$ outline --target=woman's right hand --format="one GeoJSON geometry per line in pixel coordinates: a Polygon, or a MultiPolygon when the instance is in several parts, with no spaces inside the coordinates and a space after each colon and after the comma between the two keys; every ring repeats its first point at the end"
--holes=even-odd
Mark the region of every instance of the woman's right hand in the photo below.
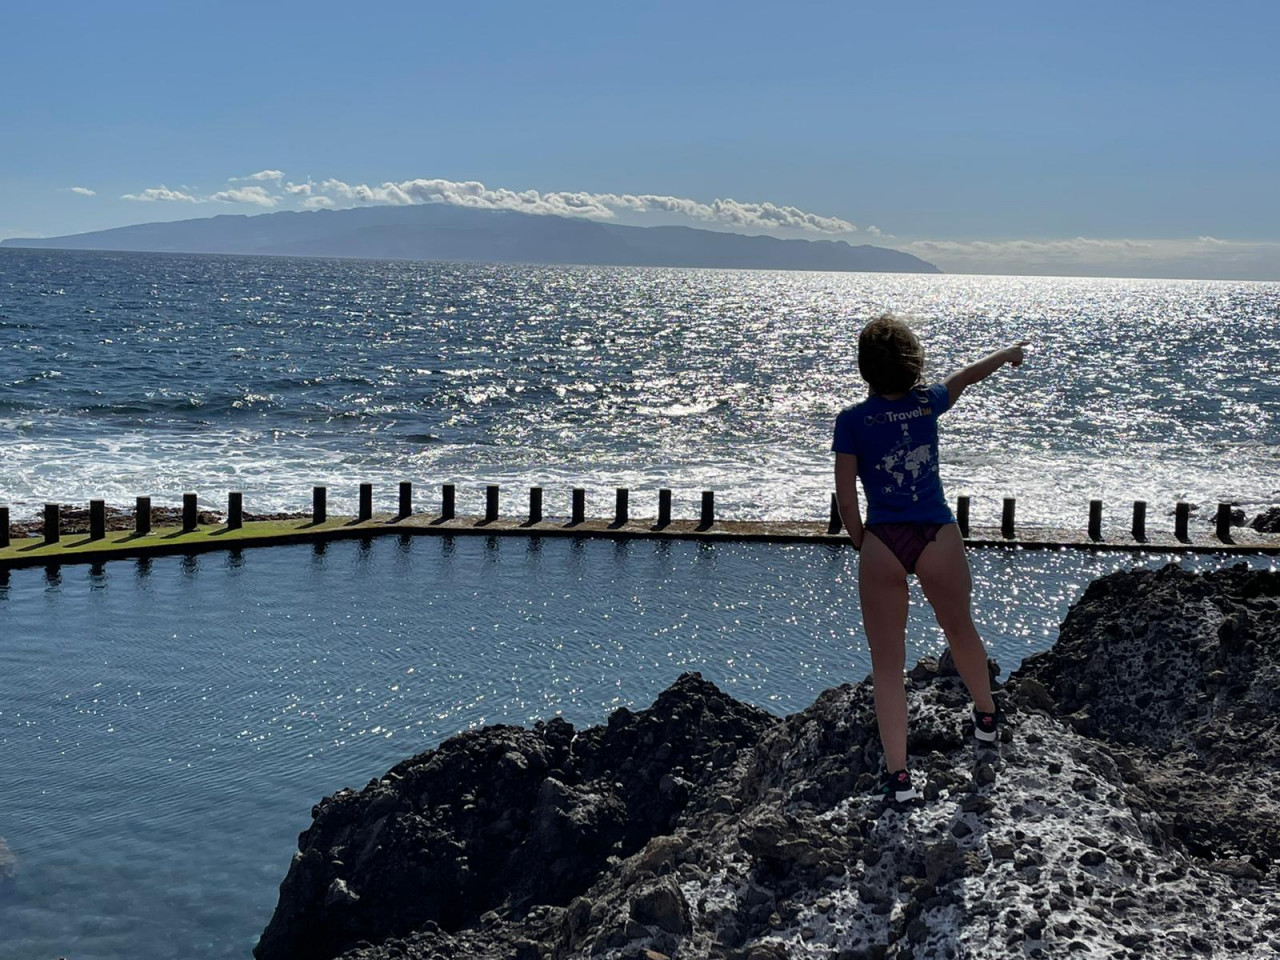
{"type": "Polygon", "coordinates": [[[1025,358],[1024,348],[1028,345],[1030,341],[1026,340],[1017,343],[1005,349],[1006,358],[1006,362],[1013,366],[1020,366],[1023,362],[1025,358]]]}

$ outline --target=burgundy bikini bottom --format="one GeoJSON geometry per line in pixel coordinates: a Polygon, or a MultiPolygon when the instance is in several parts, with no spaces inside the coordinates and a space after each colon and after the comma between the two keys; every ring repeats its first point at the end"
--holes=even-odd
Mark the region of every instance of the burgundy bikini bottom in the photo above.
{"type": "Polygon", "coordinates": [[[886,545],[900,562],[907,573],[914,573],[916,564],[925,547],[936,539],[938,533],[945,524],[929,523],[879,523],[866,526],[865,530],[873,534],[886,545]]]}

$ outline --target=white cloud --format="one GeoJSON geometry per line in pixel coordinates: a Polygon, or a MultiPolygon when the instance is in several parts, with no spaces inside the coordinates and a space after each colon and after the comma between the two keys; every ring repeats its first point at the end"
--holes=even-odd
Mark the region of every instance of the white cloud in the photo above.
{"type": "Polygon", "coordinates": [[[172,190],[162,185],[160,187],[148,188],[137,194],[128,194],[122,195],[121,199],[147,202],[168,201],[198,203],[202,202],[191,194],[172,190]]]}
{"type": "Polygon", "coordinates": [[[283,171],[267,168],[247,176],[228,178],[228,183],[252,181],[274,184],[281,194],[262,186],[229,187],[204,198],[191,188],[172,190],[162,186],[123,196],[128,200],[245,203],[273,210],[285,200],[307,210],[360,205],[405,205],[437,203],[475,208],[636,223],[695,223],[746,232],[839,236],[857,232],[857,227],[844,219],[812,213],[793,206],[722,198],[707,202],[666,195],[523,190],[491,188],[480,182],[421,178],[377,184],[351,184],[335,178],[297,182],[286,180],[283,171]]]}
{"type": "Polygon", "coordinates": [[[273,208],[278,205],[280,198],[270,194],[263,188],[257,186],[233,188],[215,193],[208,199],[216,202],[239,203],[247,203],[269,208],[273,208]]]}
{"type": "Polygon", "coordinates": [[[80,186],[74,186],[68,189],[69,191],[76,194],[84,196],[91,197],[96,195],[96,191],[92,190],[92,189],[80,186]]]}
{"type": "Polygon", "coordinates": [[[1280,279],[1280,242],[1226,241],[1205,235],[1194,239],[1101,239],[1081,237],[1057,240],[953,241],[918,240],[897,246],[934,263],[946,272],[1003,274],[1120,277],[1172,277],[1280,279]]]}
{"type": "Polygon", "coordinates": [[[281,170],[265,169],[244,177],[231,177],[228,182],[259,181],[273,181],[278,182],[283,179],[284,174],[281,170]]]}
{"type": "Polygon", "coordinates": [[[720,199],[705,203],[687,198],[645,194],[638,195],[609,193],[516,191],[505,188],[490,188],[477,181],[454,181],[439,179],[416,179],[377,185],[351,184],[331,178],[316,184],[301,185],[285,184],[290,191],[299,186],[310,186],[314,192],[350,204],[396,204],[441,203],[475,208],[510,210],[527,213],[614,220],[619,215],[665,214],[696,221],[752,230],[788,230],[835,235],[854,232],[858,228],[843,219],[810,213],[791,206],[720,199]]]}

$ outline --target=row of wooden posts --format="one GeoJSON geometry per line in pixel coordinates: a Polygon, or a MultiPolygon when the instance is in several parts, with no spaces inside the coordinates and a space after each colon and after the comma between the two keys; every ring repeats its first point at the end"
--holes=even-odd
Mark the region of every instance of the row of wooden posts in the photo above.
{"type": "MultiPolygon", "coordinates": [[[[42,534],[46,543],[57,543],[61,538],[60,505],[45,504],[42,534]]],[[[100,540],[106,537],[106,509],[104,500],[90,500],[89,540],[100,540]]],[[[134,534],[140,536],[151,533],[151,497],[137,497],[134,534]]],[[[1220,502],[1216,511],[1216,539],[1231,544],[1232,505],[1220,502]]],[[[229,492],[225,528],[238,530],[243,524],[243,493],[229,492]]],[[[1134,541],[1144,542],[1148,539],[1146,526],[1147,502],[1134,501],[1131,532],[1134,541]]],[[[630,489],[616,487],[613,526],[630,523],[630,489]]],[[[183,495],[182,530],[190,533],[198,528],[197,494],[187,493],[183,495]]],[[[1090,540],[1102,541],[1103,501],[1090,500],[1087,534],[1090,540]]],[[[710,530],[715,523],[714,491],[702,491],[698,530],[710,530]]],[[[373,519],[373,484],[365,483],[359,485],[357,522],[373,519]]],[[[1015,540],[1016,498],[1003,498],[1001,537],[1015,540]]],[[[658,511],[655,529],[665,528],[672,523],[672,490],[658,490],[658,511]]],[[[442,485],[439,521],[456,519],[456,485],[442,485]]],[[[1188,527],[1191,505],[1180,501],[1175,508],[1175,539],[1189,543],[1188,527]]],[[[529,488],[527,525],[543,522],[543,488],[529,488]]],[[[313,487],[312,522],[318,524],[327,521],[327,487],[313,487]]],[[[585,488],[572,488],[570,526],[585,523],[585,488]]],[[[487,485],[484,522],[499,520],[500,485],[487,485]]],[[[413,484],[407,481],[399,483],[399,521],[413,515],[413,484]]],[[[962,536],[970,536],[970,497],[961,495],[957,500],[956,517],[962,536]]],[[[842,527],[836,499],[832,494],[827,534],[838,534],[842,527]]],[[[0,507],[0,548],[9,546],[9,509],[0,507]]]]}

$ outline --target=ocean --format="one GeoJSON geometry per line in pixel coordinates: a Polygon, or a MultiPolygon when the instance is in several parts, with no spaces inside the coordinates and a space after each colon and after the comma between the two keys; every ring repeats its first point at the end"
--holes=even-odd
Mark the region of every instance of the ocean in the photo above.
{"type": "Polygon", "coordinates": [[[856,334],[863,321],[887,309],[910,318],[926,347],[929,376],[937,378],[1015,339],[1031,340],[1028,362],[973,389],[943,420],[942,473],[949,496],[971,495],[975,523],[998,523],[1001,498],[1017,496],[1020,521],[1081,527],[1092,497],[1123,515],[1132,499],[1150,500],[1153,529],[1182,498],[1208,523],[1218,500],[1254,509],[1280,502],[1280,283],[555,267],[46,251],[0,250],[0,500],[15,516],[34,516],[45,501],[75,503],[98,497],[127,508],[139,494],[174,505],[191,489],[209,509],[223,508],[227,490],[241,489],[251,513],[306,509],[312,485],[328,485],[336,508],[354,509],[357,483],[368,480],[389,510],[397,480],[459,484],[460,510],[480,512],[483,484],[546,487],[548,514],[567,514],[570,487],[588,488],[588,513],[609,514],[614,486],[630,486],[637,511],[668,486],[689,516],[701,489],[715,490],[719,516],[744,519],[825,517],[831,488],[830,426],[837,411],[865,394],[856,371],[856,334]]]}
{"type": "MultiPolygon", "coordinates": [[[[663,485],[692,513],[698,491],[714,488],[722,517],[825,518],[831,484],[830,426],[837,410],[860,397],[854,346],[861,321],[887,308],[914,319],[936,377],[1016,338],[1032,340],[1028,362],[977,387],[943,418],[942,469],[949,493],[973,496],[975,522],[996,522],[1001,497],[1018,496],[1021,518],[1082,527],[1088,498],[1151,500],[1153,529],[1176,500],[1240,502],[1249,512],[1277,502],[1280,284],[531,267],[1,250],[0,271],[0,501],[19,519],[47,501],[172,502],[193,489],[215,510],[238,488],[252,511],[305,509],[313,483],[329,484],[335,512],[371,480],[389,508],[396,480],[461,483],[459,508],[479,511],[484,483],[548,488],[548,513],[567,510],[570,486],[587,486],[590,512],[608,513],[614,485],[633,487],[633,513],[663,485]]],[[[577,724],[601,723],[616,706],[645,707],[684,670],[696,670],[734,696],[782,715],[806,707],[823,688],[863,679],[870,667],[856,603],[857,554],[839,546],[384,537],[376,540],[15,571],[0,579],[0,836],[15,860],[0,851],[0,955],[15,960],[246,958],[267,920],[311,805],[469,727],[563,717],[577,724]]],[[[1205,569],[1234,559],[1012,550],[972,551],[976,623],[1005,672],[1053,642],[1068,607],[1090,580],[1110,570],[1175,561],[1205,569]]],[[[939,651],[944,641],[917,591],[912,591],[907,661],[939,651]]]]}

